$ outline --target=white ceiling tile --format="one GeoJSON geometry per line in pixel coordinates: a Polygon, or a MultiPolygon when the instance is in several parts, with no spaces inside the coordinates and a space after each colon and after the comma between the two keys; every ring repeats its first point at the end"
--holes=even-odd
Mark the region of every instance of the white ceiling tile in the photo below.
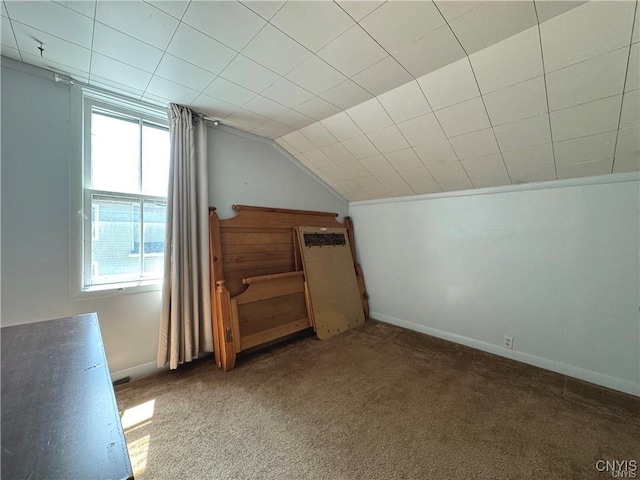
{"type": "Polygon", "coordinates": [[[376,175],[382,174],[395,171],[391,165],[384,156],[380,154],[375,154],[377,155],[370,156],[360,159],[360,163],[369,171],[373,174],[376,175]]]}
{"type": "Polygon", "coordinates": [[[493,125],[499,125],[510,122],[545,113],[548,111],[545,84],[543,77],[536,77],[536,78],[484,95],[484,100],[489,117],[493,125]]]}
{"type": "Polygon", "coordinates": [[[351,80],[347,79],[341,83],[327,90],[320,95],[323,99],[344,110],[345,110],[374,97],[368,92],[351,80]]]}
{"type": "Polygon", "coordinates": [[[333,165],[329,158],[319,149],[314,149],[304,153],[305,157],[311,161],[314,166],[320,168],[333,165]]]}
{"type": "Polygon", "coordinates": [[[291,82],[285,78],[282,78],[266,89],[262,93],[262,95],[275,101],[292,108],[311,99],[315,96],[308,91],[291,82]]]}
{"type": "Polygon", "coordinates": [[[93,44],[93,51],[97,52],[114,59],[152,73],[154,72],[163,55],[163,51],[140,41],[111,28],[96,22],[95,26],[93,44]]]}
{"type": "Polygon", "coordinates": [[[346,0],[341,1],[336,1],[336,3],[352,17],[355,21],[359,21],[368,15],[373,11],[384,3],[384,1],[374,1],[364,0],[360,1],[346,0]]]}
{"type": "MultiPolygon", "coordinates": [[[[101,55],[94,52],[91,59],[91,75],[94,75],[129,86],[135,89],[144,91],[152,78],[152,74],[101,55]]],[[[188,102],[189,104],[195,97],[188,102]]],[[[172,98],[165,96],[163,98],[172,98]]]]}
{"type": "Polygon", "coordinates": [[[554,179],[555,177],[554,156],[552,146],[549,142],[548,144],[538,145],[508,152],[503,152],[503,158],[509,172],[511,173],[531,170],[548,169],[554,169],[554,179]]]}
{"type": "Polygon", "coordinates": [[[623,96],[622,109],[619,128],[626,128],[640,125],[640,90],[634,90],[636,91],[626,92],[623,96]]]}
{"type": "MultiPolygon", "coordinates": [[[[88,82],[89,74],[87,70],[79,70],[64,64],[57,63],[48,59],[44,59],[39,56],[30,55],[23,52],[19,53],[17,58],[11,57],[23,62],[43,68],[55,72],[61,73],[79,81],[87,83],[88,82]]],[[[15,52],[7,51],[11,47],[3,47],[3,56],[7,53],[12,53],[19,52],[16,50],[15,52]]],[[[83,62],[84,65],[89,65],[88,61],[86,64],[83,62]]],[[[132,96],[130,92],[128,96],[132,96]]]]}
{"type": "Polygon", "coordinates": [[[288,111],[288,108],[280,104],[260,95],[259,95],[243,105],[243,109],[265,117],[273,117],[284,113],[288,111]]]}
{"type": "Polygon", "coordinates": [[[393,122],[376,97],[349,109],[347,113],[365,134],[366,133],[384,128],[393,124],[393,122]]]}
{"type": "Polygon", "coordinates": [[[378,99],[394,122],[399,123],[429,113],[431,110],[418,83],[414,80],[378,96],[378,99]]]}
{"type": "Polygon", "coordinates": [[[392,125],[383,129],[367,133],[367,136],[381,153],[386,153],[408,148],[409,146],[397,127],[392,125]]]}
{"type": "Polygon", "coordinates": [[[418,81],[429,102],[434,110],[438,110],[479,96],[480,94],[468,59],[466,57],[419,78],[418,81]]]}
{"type": "Polygon", "coordinates": [[[254,92],[227,80],[221,77],[217,77],[203,92],[207,95],[234,105],[242,106],[257,95],[254,92]]]}
{"type": "MultiPolygon", "coordinates": [[[[178,19],[181,19],[190,3],[189,0],[144,0],[148,3],[168,14],[178,19]]],[[[69,3],[84,3],[84,1],[80,2],[73,0],[69,3]]]]}
{"type": "Polygon", "coordinates": [[[431,1],[421,1],[419,2],[386,2],[359,22],[362,27],[379,43],[389,52],[394,52],[416,41],[445,24],[445,20],[431,1]]]}
{"type": "Polygon", "coordinates": [[[339,165],[353,162],[358,160],[340,143],[335,143],[320,148],[330,159],[334,164],[339,165]]]}
{"type": "Polygon", "coordinates": [[[640,153],[636,153],[635,155],[617,156],[615,157],[612,173],[636,172],[640,170],[640,153]]]}
{"type": "Polygon", "coordinates": [[[151,80],[145,92],[154,95],[170,99],[172,103],[176,103],[188,105],[194,102],[201,93],[182,85],[157,76],[154,76],[151,80]]]}
{"type": "Polygon", "coordinates": [[[416,193],[412,188],[405,184],[405,185],[395,187],[386,189],[387,192],[385,196],[378,198],[399,197],[403,197],[413,195],[416,193]]]}
{"type": "Polygon", "coordinates": [[[362,134],[362,132],[349,116],[345,112],[341,112],[323,120],[322,123],[327,130],[337,139],[340,141],[346,140],[362,134]]]}
{"type": "Polygon", "coordinates": [[[329,165],[331,166],[324,167],[320,169],[327,177],[334,181],[341,180],[347,180],[348,178],[346,174],[336,165],[329,165]]]}
{"type": "Polygon", "coordinates": [[[18,61],[22,61],[22,59],[19,50],[2,44],[1,46],[0,44],[0,53],[2,57],[5,57],[13,59],[18,61]]]}
{"type": "Polygon", "coordinates": [[[483,129],[490,127],[490,123],[483,102],[481,98],[476,98],[440,110],[435,113],[446,135],[450,137],[483,129]]]}
{"type": "Polygon", "coordinates": [[[2,16],[1,19],[1,29],[0,27],[1,42],[2,46],[10,47],[11,48],[16,49],[18,48],[11,24],[10,20],[6,17],[2,16]]]}
{"type": "Polygon", "coordinates": [[[638,127],[633,127],[635,128],[622,129],[618,131],[616,147],[615,153],[616,157],[621,156],[640,155],[640,136],[638,133],[638,127]]]}
{"type": "Polygon", "coordinates": [[[631,32],[635,2],[607,2],[591,1],[545,22],[540,25],[545,67],[547,73],[555,70],[619,48],[628,45],[631,32]]]}
{"type": "Polygon", "coordinates": [[[339,165],[342,170],[347,174],[349,178],[355,178],[369,176],[370,172],[358,161],[352,161],[339,165]]]}
{"type": "Polygon", "coordinates": [[[277,12],[286,2],[285,1],[267,0],[247,0],[240,2],[267,20],[271,19],[277,12]]]}
{"type": "Polygon", "coordinates": [[[398,127],[411,146],[417,146],[425,143],[429,143],[439,141],[447,141],[447,138],[439,124],[433,113],[427,114],[399,123],[398,127]]]}
{"type": "Polygon", "coordinates": [[[499,145],[502,152],[504,152],[547,143],[551,144],[551,133],[548,113],[523,120],[507,123],[493,128],[499,145]]]}
{"type": "Polygon", "coordinates": [[[1,9],[1,13],[0,11],[1,16],[6,17],[8,17],[8,15],[4,2],[5,1],[1,1],[0,3],[1,9]]]}
{"type": "Polygon", "coordinates": [[[407,148],[384,154],[386,158],[393,167],[399,171],[410,170],[423,167],[423,165],[416,153],[412,148],[407,148]]]}
{"type": "Polygon", "coordinates": [[[640,40],[640,14],[639,16],[636,10],[636,12],[635,19],[633,28],[632,43],[638,43],[640,40]]]}
{"type": "Polygon", "coordinates": [[[476,177],[471,177],[471,180],[475,188],[484,188],[501,186],[506,185],[511,185],[511,180],[507,172],[505,171],[495,175],[476,177]]]}
{"type": "Polygon", "coordinates": [[[450,138],[450,142],[459,159],[470,158],[492,154],[500,151],[494,135],[493,129],[488,129],[474,132],[450,138]]]}
{"type": "Polygon", "coordinates": [[[635,90],[640,88],[640,43],[636,43],[631,46],[627,70],[627,73],[625,85],[625,91],[630,91],[635,90]]]}
{"type": "Polygon", "coordinates": [[[460,162],[456,161],[456,162],[443,163],[439,164],[428,165],[428,169],[436,181],[440,184],[454,181],[468,179],[468,177],[460,162]]]}
{"type": "Polygon", "coordinates": [[[165,54],[162,59],[155,72],[155,75],[185,86],[194,90],[201,91],[213,81],[216,75],[208,71],[191,64],[169,54],[165,54]]]}
{"type": "Polygon", "coordinates": [[[611,173],[613,166],[612,160],[601,159],[597,161],[580,163],[581,164],[573,164],[558,166],[557,171],[557,179],[567,179],[583,177],[599,176],[611,173]]]}
{"type": "Polygon", "coordinates": [[[355,25],[349,29],[326,46],[317,52],[317,55],[346,76],[350,77],[370,66],[385,58],[387,54],[359,25],[355,25]]]}
{"type": "Polygon", "coordinates": [[[346,191],[348,192],[359,191],[362,189],[352,180],[347,178],[347,179],[340,180],[336,181],[336,187],[338,187],[342,192],[346,191]]]}
{"type": "Polygon", "coordinates": [[[295,157],[295,154],[299,153],[296,149],[291,146],[285,139],[284,141],[284,137],[279,137],[274,140],[277,144],[281,146],[282,148],[295,157]]]}
{"type": "Polygon", "coordinates": [[[460,178],[454,179],[446,181],[442,180],[439,180],[438,183],[441,188],[443,192],[456,191],[471,189],[474,188],[470,181],[467,177],[462,177],[460,178]]]}
{"type": "Polygon", "coordinates": [[[89,18],[54,2],[22,2],[12,1],[5,4],[12,22],[19,22],[30,27],[87,48],[91,47],[93,28],[93,21],[89,18]]]}
{"type": "Polygon", "coordinates": [[[257,127],[265,133],[268,138],[275,138],[288,133],[292,131],[292,128],[288,126],[278,122],[272,119],[270,119],[265,122],[257,127]]]}
{"type": "Polygon", "coordinates": [[[414,191],[417,194],[424,194],[440,192],[441,190],[437,183],[427,169],[424,166],[399,172],[408,184],[414,191]]]}
{"type": "Polygon", "coordinates": [[[612,97],[603,99],[577,106],[557,111],[550,114],[552,133],[554,141],[559,141],[589,135],[615,130],[618,128],[618,123],[620,114],[622,94],[612,97]]]}
{"type": "Polygon", "coordinates": [[[609,163],[608,170],[600,173],[610,173],[613,160],[617,132],[608,132],[603,134],[592,135],[554,143],[555,158],[559,176],[561,171],[565,167],[570,165],[597,162],[609,163]]]}
{"type": "Polygon", "coordinates": [[[526,170],[521,170],[510,172],[511,179],[513,184],[519,184],[539,182],[550,181],[556,180],[556,174],[555,167],[526,170]]]}
{"type": "Polygon", "coordinates": [[[475,53],[469,56],[479,86],[482,93],[487,93],[539,76],[543,74],[542,59],[538,28],[535,26],[475,53]]]}
{"type": "MultiPolygon", "coordinates": [[[[85,0],[81,1],[75,0],[56,0],[55,4],[57,3],[68,8],[84,15],[93,19],[95,16],[96,0],[85,0]]],[[[4,13],[5,8],[3,4],[2,8],[4,13]]]]}
{"type": "Polygon", "coordinates": [[[318,122],[298,130],[313,143],[318,148],[336,143],[338,142],[334,136],[319,122],[318,122]]]}
{"type": "Polygon", "coordinates": [[[286,112],[275,117],[276,120],[286,125],[293,127],[297,129],[301,128],[316,122],[316,120],[311,118],[296,111],[291,109],[286,112]]]}
{"type": "Polygon", "coordinates": [[[232,122],[244,127],[250,127],[248,128],[256,127],[264,123],[267,119],[263,116],[240,108],[236,110],[230,115],[225,119],[225,123],[232,122]]]}
{"type": "Polygon", "coordinates": [[[286,76],[289,80],[314,93],[319,94],[345,81],[346,77],[315,55],[310,57],[304,62],[298,66],[286,76]]]}
{"type": "Polygon", "coordinates": [[[568,0],[536,0],[535,2],[539,23],[542,23],[554,17],[564,13],[585,3],[584,1],[568,0]]]}
{"type": "Polygon", "coordinates": [[[394,171],[388,172],[375,175],[376,177],[385,188],[393,188],[408,185],[405,181],[398,173],[394,171]]]}
{"type": "Polygon", "coordinates": [[[177,19],[148,4],[141,1],[129,1],[125,2],[104,0],[97,3],[96,20],[162,50],[166,49],[179,24],[177,19]]]}
{"type": "Polygon", "coordinates": [[[366,190],[382,189],[383,188],[379,181],[372,175],[368,176],[355,178],[354,181],[362,188],[366,190]]]}
{"type": "Polygon", "coordinates": [[[302,153],[306,152],[315,148],[315,146],[303,135],[298,131],[294,131],[284,136],[283,139],[296,149],[297,151],[302,153]]]}
{"type": "Polygon", "coordinates": [[[218,73],[223,70],[236,55],[235,51],[185,24],[181,23],[176,32],[166,52],[214,73],[218,73]]]}
{"type": "Polygon", "coordinates": [[[628,48],[623,48],[546,74],[546,81],[549,107],[552,111],[577,105],[617,94],[623,91],[629,52],[628,48]]]}
{"type": "Polygon", "coordinates": [[[360,159],[378,154],[378,151],[368,138],[364,134],[356,137],[346,140],[342,142],[345,147],[355,158],[360,159]]]}
{"type": "Polygon", "coordinates": [[[200,31],[237,51],[241,50],[260,30],[267,23],[264,19],[245,6],[238,2],[222,1],[191,1],[182,21],[200,31]]]}
{"type": "Polygon", "coordinates": [[[483,177],[489,177],[498,176],[502,174],[507,175],[507,173],[501,153],[495,153],[493,154],[486,155],[460,160],[467,174],[475,185],[475,179],[483,177]]]}
{"type": "Polygon", "coordinates": [[[308,50],[268,23],[249,43],[242,51],[243,55],[247,56],[262,65],[281,75],[285,75],[306,60],[311,54],[308,50]]]}
{"type": "Polygon", "coordinates": [[[237,106],[223,101],[205,94],[201,94],[189,105],[194,109],[199,112],[216,119],[223,119],[230,115],[238,108],[237,106]]]}
{"type": "Polygon", "coordinates": [[[393,57],[387,57],[381,61],[365,69],[352,77],[353,81],[372,94],[378,95],[414,79],[393,57]]]}
{"type": "Polygon", "coordinates": [[[441,1],[436,1],[435,3],[441,13],[448,22],[450,22],[463,15],[480,6],[482,2],[473,0],[469,1],[459,0],[454,1],[448,0],[441,1]]]}
{"type": "Polygon", "coordinates": [[[224,78],[237,84],[259,93],[277,81],[281,77],[272,71],[241,55],[239,55],[219,74],[224,78]]]}
{"type": "Polygon", "coordinates": [[[458,159],[451,145],[448,140],[422,144],[413,148],[425,166],[430,166],[445,163],[454,162],[458,162],[458,159]]]}
{"type": "Polygon", "coordinates": [[[140,89],[136,89],[124,84],[107,79],[94,75],[93,74],[87,83],[93,86],[101,88],[119,94],[130,97],[140,98],[150,103],[167,108],[169,100],[157,97],[143,97],[144,91],[140,89]]]}
{"type": "Polygon", "coordinates": [[[446,25],[432,32],[413,43],[393,54],[394,58],[416,78],[425,75],[453,62],[465,57],[466,55],[450,28],[446,25]]]}
{"type": "Polygon", "coordinates": [[[305,115],[313,118],[317,120],[322,120],[339,112],[340,112],[340,109],[331,104],[319,97],[315,97],[295,107],[295,110],[305,115]]]}
{"type": "Polygon", "coordinates": [[[286,3],[269,22],[304,46],[314,52],[325,46],[338,36],[354,25],[353,19],[348,15],[334,2],[324,2],[320,1],[302,2],[295,1],[286,3]]]}
{"type": "Polygon", "coordinates": [[[468,54],[472,54],[537,24],[537,19],[533,2],[516,2],[485,2],[473,10],[449,22],[451,28],[468,54]]]}

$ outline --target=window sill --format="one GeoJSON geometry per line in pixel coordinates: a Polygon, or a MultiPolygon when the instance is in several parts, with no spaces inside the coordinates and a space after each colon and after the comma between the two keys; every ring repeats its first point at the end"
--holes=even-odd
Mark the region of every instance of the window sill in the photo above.
{"type": "Polygon", "coordinates": [[[123,295],[156,291],[162,290],[162,279],[155,279],[136,282],[127,282],[118,284],[98,285],[84,288],[72,298],[73,301],[77,301],[90,299],[123,295]]]}

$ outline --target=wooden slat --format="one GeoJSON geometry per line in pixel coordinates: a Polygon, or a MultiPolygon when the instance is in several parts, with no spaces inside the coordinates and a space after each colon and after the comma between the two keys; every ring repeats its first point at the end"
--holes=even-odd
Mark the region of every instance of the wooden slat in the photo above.
{"type": "Polygon", "coordinates": [[[291,251],[285,250],[280,251],[274,251],[266,252],[262,251],[254,252],[247,252],[229,253],[225,252],[224,259],[226,263],[257,261],[265,261],[277,259],[289,259],[293,257],[291,251]]]}
{"type": "Polygon", "coordinates": [[[243,279],[243,284],[249,285],[253,283],[262,282],[267,282],[279,279],[294,277],[304,278],[304,273],[301,271],[294,271],[290,272],[277,274],[259,276],[249,277],[243,279]]]}
{"type": "Polygon", "coordinates": [[[241,337],[240,333],[238,313],[236,300],[232,298],[230,303],[231,323],[234,345],[236,350],[236,354],[241,351],[241,337]]]}
{"type": "Polygon", "coordinates": [[[241,336],[243,337],[257,333],[307,317],[305,298],[303,293],[297,293],[250,303],[242,305],[238,305],[238,310],[241,336]]]}
{"type": "Polygon", "coordinates": [[[235,211],[248,211],[269,212],[290,214],[294,214],[317,215],[322,216],[337,217],[338,213],[313,211],[305,210],[287,209],[267,207],[258,206],[238,205],[232,205],[232,209],[235,211]]]}
{"type": "Polygon", "coordinates": [[[270,281],[253,283],[245,292],[235,297],[236,304],[241,305],[271,298],[279,297],[295,293],[304,292],[304,278],[297,276],[287,276],[289,277],[278,278],[270,281]]]}
{"type": "Polygon", "coordinates": [[[242,338],[242,349],[244,350],[297,332],[305,329],[311,326],[308,318],[298,320],[250,335],[248,335],[242,338]]]}
{"type": "Polygon", "coordinates": [[[231,254],[257,253],[286,252],[291,254],[291,244],[268,244],[264,245],[258,244],[249,244],[247,245],[243,244],[241,245],[226,245],[223,254],[226,257],[231,254]]]}
{"type": "Polygon", "coordinates": [[[246,286],[242,282],[243,278],[265,275],[279,273],[283,273],[293,271],[293,264],[281,267],[263,268],[250,270],[243,272],[231,272],[225,275],[227,288],[232,296],[236,296],[246,290],[246,286]]]}
{"type": "Polygon", "coordinates": [[[221,232],[221,243],[224,251],[226,245],[244,245],[251,244],[255,245],[274,244],[285,244],[292,245],[292,239],[290,234],[287,230],[280,233],[237,233],[221,232]]]}
{"type": "Polygon", "coordinates": [[[302,226],[311,225],[321,227],[338,227],[343,226],[334,216],[288,213],[248,211],[240,211],[235,217],[221,221],[221,226],[228,229],[233,228],[269,228],[292,228],[296,226],[302,226]]]}
{"type": "Polygon", "coordinates": [[[228,274],[234,272],[252,270],[258,268],[288,267],[292,270],[294,270],[293,258],[280,259],[264,260],[260,260],[244,262],[224,262],[224,271],[228,274]]]}
{"type": "Polygon", "coordinates": [[[288,226],[278,227],[269,227],[258,224],[250,227],[243,227],[229,228],[221,225],[221,233],[261,233],[289,233],[292,228],[288,226]]]}

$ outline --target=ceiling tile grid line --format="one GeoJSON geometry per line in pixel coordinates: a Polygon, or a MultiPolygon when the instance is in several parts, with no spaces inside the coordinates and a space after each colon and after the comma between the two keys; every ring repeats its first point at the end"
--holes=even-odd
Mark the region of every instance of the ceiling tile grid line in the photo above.
{"type": "MultiPolygon", "coordinates": [[[[620,114],[618,121],[618,126],[616,130],[616,137],[614,145],[612,165],[611,168],[610,173],[613,174],[615,170],[616,164],[616,154],[618,143],[618,139],[620,132],[620,126],[622,121],[623,109],[621,104],[620,114]]],[[[631,62],[631,58],[632,50],[630,46],[627,58],[627,68],[625,68],[625,74],[622,91],[625,92],[629,73],[628,71],[628,67],[631,62]]],[[[636,1],[633,18],[632,25],[632,31],[630,37],[630,45],[633,43],[634,31],[636,27],[636,21],[635,21],[638,16],[638,2],[636,1]]],[[[623,99],[624,102],[624,96],[623,99]]]]}

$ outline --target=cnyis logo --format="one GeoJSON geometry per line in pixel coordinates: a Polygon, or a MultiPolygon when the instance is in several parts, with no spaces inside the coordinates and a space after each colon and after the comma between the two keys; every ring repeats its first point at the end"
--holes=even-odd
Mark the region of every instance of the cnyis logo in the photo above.
{"type": "Polygon", "coordinates": [[[636,460],[624,460],[620,461],[616,460],[598,460],[595,465],[596,470],[603,473],[606,472],[615,478],[637,478],[637,464],[636,460]]]}

